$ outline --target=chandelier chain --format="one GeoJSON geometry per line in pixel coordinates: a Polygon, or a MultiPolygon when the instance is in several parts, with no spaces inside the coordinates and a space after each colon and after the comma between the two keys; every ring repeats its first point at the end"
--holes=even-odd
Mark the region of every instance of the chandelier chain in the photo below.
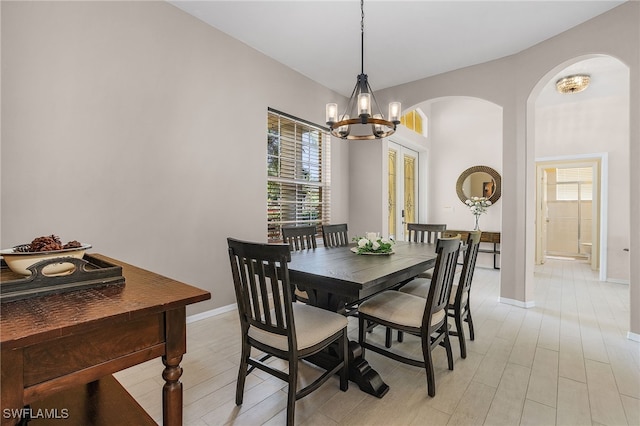
{"type": "Polygon", "coordinates": [[[363,3],[364,5],[364,0],[361,0],[361,74],[364,74],[364,8],[363,3]]]}

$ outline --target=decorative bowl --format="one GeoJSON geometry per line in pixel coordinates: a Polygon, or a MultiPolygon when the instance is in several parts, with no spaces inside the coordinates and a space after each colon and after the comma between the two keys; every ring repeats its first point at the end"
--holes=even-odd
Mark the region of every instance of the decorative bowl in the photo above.
{"type": "MultiPolygon", "coordinates": [[[[31,273],[28,269],[30,266],[38,262],[49,259],[70,257],[82,259],[86,250],[92,247],[90,244],[82,244],[80,247],[57,250],[34,252],[27,252],[15,251],[18,246],[8,249],[0,250],[0,254],[4,259],[10,269],[17,274],[29,276],[31,273]]],[[[66,273],[74,269],[74,265],[70,263],[61,262],[48,265],[41,272],[46,275],[58,275],[66,273]]]]}

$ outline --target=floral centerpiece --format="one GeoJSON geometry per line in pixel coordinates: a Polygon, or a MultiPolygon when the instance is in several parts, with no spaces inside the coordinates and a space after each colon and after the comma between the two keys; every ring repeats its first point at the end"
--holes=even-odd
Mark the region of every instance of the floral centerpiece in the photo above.
{"type": "Polygon", "coordinates": [[[488,207],[492,205],[491,201],[485,197],[472,197],[464,202],[469,208],[471,212],[475,217],[475,226],[474,230],[479,230],[479,219],[480,215],[486,213],[488,207]]]}
{"type": "Polygon", "coordinates": [[[393,253],[392,247],[393,241],[385,238],[381,238],[377,233],[368,233],[363,237],[354,237],[353,240],[357,245],[354,251],[359,254],[388,254],[393,253]]]}

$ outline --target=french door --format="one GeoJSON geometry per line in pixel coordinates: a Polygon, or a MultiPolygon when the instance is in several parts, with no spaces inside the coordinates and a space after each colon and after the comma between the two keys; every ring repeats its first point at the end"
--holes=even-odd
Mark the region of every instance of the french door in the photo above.
{"type": "Polygon", "coordinates": [[[417,222],[418,214],[418,152],[415,151],[393,142],[389,142],[388,153],[388,221],[389,237],[401,242],[405,239],[407,223],[417,222]]]}

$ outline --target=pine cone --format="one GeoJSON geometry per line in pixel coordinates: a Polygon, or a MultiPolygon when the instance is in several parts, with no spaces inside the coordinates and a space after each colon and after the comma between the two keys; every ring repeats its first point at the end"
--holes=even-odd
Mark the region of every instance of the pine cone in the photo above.
{"type": "Polygon", "coordinates": [[[79,242],[75,240],[69,242],[63,246],[63,249],[75,248],[79,248],[83,245],[79,242]]]}
{"type": "Polygon", "coordinates": [[[30,251],[35,252],[46,251],[61,250],[62,246],[61,242],[58,236],[52,234],[49,236],[39,237],[33,240],[30,245],[30,251]]]}

